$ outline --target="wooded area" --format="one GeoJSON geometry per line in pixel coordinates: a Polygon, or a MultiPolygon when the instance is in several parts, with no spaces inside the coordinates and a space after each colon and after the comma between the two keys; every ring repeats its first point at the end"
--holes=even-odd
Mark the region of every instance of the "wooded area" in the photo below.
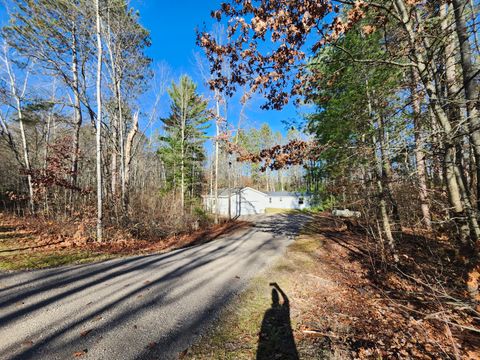
{"type": "Polygon", "coordinates": [[[102,240],[102,223],[127,226],[151,220],[140,227],[164,231],[167,224],[180,229],[195,221],[184,217],[202,213],[199,194],[223,187],[253,185],[265,190],[303,189],[335,196],[338,205],[360,210],[368,230],[396,260],[395,243],[402,227],[450,235],[469,270],[469,290],[473,299],[478,296],[479,190],[480,132],[478,114],[478,49],[476,8],[472,2],[357,2],[340,6],[328,3],[282,1],[256,7],[249,3],[226,4],[212,15],[220,20],[224,16],[234,20],[226,30],[227,38],[214,32],[199,34],[199,41],[212,65],[209,80],[217,107],[210,109],[208,99],[197,93],[195,84],[186,75],[167,89],[171,102],[170,116],[162,121],[166,133],[156,140],[139,130],[139,119],[151,123],[156,115],[155,102],[148,115],[138,101],[152,83],[153,73],[145,50],[150,45],[148,31],[139,24],[138,15],[122,1],[94,2],[19,1],[12,2],[10,23],[3,28],[2,63],[2,196],[4,207],[18,212],[66,217],[97,212],[97,240],[102,240]],[[246,104],[254,91],[266,91],[266,108],[281,108],[290,98],[314,104],[318,110],[306,117],[307,128],[319,150],[307,159],[294,154],[302,144],[301,135],[292,130],[284,141],[265,124],[260,130],[241,128],[242,112],[233,131],[227,123],[225,107],[238,86],[247,87],[241,102],[246,104]],[[209,121],[216,123],[217,132],[213,157],[208,170],[204,145],[209,121]],[[272,54],[263,54],[257,45],[267,37],[278,46],[272,54]],[[251,164],[237,163],[231,153],[237,151],[251,164]],[[331,13],[336,14],[332,23],[324,22],[331,13]],[[314,54],[304,53],[308,43],[314,54]]]}
{"type": "MultiPolygon", "coordinates": [[[[10,11],[10,21],[2,33],[2,99],[1,113],[2,159],[1,195],[3,207],[19,214],[34,214],[59,219],[91,219],[91,214],[97,213],[97,240],[102,241],[102,227],[136,228],[136,235],[168,234],[193,230],[199,220],[206,220],[199,195],[223,188],[251,185],[270,190],[286,190],[290,181],[296,188],[303,185],[300,168],[264,174],[254,165],[238,165],[226,152],[222,139],[232,132],[227,117],[228,97],[216,93],[201,95],[196,89],[197,85],[186,74],[172,84],[161,70],[154,69],[145,53],[150,44],[149,32],[139,24],[138,14],[123,1],[104,1],[97,12],[93,1],[61,2],[47,0],[42,1],[12,1],[10,11]],[[161,121],[161,132],[151,130],[158,121],[159,99],[165,89],[170,99],[170,115],[161,121]],[[212,122],[217,127],[217,135],[211,140],[218,146],[208,160],[205,146],[207,130],[212,122]],[[158,89],[153,96],[145,93],[152,92],[152,87],[158,89]]],[[[260,130],[247,127],[245,114],[241,113],[235,121],[234,140],[254,152],[284,141],[280,133],[274,134],[266,123],[260,130]]],[[[292,130],[288,138],[300,138],[300,134],[292,130]]],[[[199,55],[199,67],[203,60],[199,55]]]]}
{"type": "MultiPolygon", "coordinates": [[[[278,1],[255,6],[250,2],[231,2],[211,14],[219,20],[226,18],[231,21],[228,31],[231,39],[227,44],[218,43],[209,33],[199,34],[199,44],[205,48],[215,76],[210,82],[212,87],[227,93],[233,93],[239,85],[264,90],[267,98],[266,108],[280,109],[290,100],[313,102],[318,110],[307,118],[307,127],[321,150],[313,157],[315,169],[329,193],[337,195],[338,205],[361,210],[364,226],[384,250],[382,254],[397,262],[396,242],[401,241],[401,229],[432,232],[438,236],[445,234],[456,244],[457,254],[463,260],[468,273],[465,277],[471,298],[478,301],[479,265],[479,171],[478,66],[477,9],[473,1],[416,1],[354,2],[278,1]],[[276,46],[267,53],[260,44],[267,39],[276,46]],[[225,76],[221,71],[222,63],[228,63],[232,76],[225,76]]],[[[276,148],[263,152],[260,157],[237,150],[243,159],[265,162],[266,167],[275,168],[301,162],[290,147],[276,148]]]]}
{"type": "MultiPolygon", "coordinates": [[[[441,294],[473,319],[480,318],[480,77],[479,0],[323,0],[229,0],[210,12],[218,27],[197,26],[196,41],[201,52],[194,55],[198,73],[173,78],[147,55],[151,42],[149,30],[142,26],[139,14],[127,0],[8,0],[8,21],[0,33],[0,208],[10,215],[67,225],[88,244],[128,239],[156,241],[200,231],[222,221],[216,208],[210,215],[202,202],[202,194],[217,198],[222,190],[249,186],[262,191],[300,191],[316,199],[310,213],[346,208],[361,215],[347,224],[369,241],[370,263],[379,276],[389,271],[403,271],[402,261],[412,259],[401,249],[417,239],[418,259],[431,258],[442,248],[441,258],[460,271],[445,275],[439,267],[437,286],[455,288],[455,296],[446,290],[441,294]],[[263,109],[281,111],[290,103],[297,105],[302,116],[281,130],[262,120],[256,123],[247,118],[249,104],[262,96],[263,109]],[[160,109],[162,96],[169,98],[162,117],[160,109]],[[436,249],[421,245],[426,240],[436,249]],[[232,115],[231,104],[239,111],[232,115]]],[[[408,274],[421,277],[421,265],[408,274]]]]}

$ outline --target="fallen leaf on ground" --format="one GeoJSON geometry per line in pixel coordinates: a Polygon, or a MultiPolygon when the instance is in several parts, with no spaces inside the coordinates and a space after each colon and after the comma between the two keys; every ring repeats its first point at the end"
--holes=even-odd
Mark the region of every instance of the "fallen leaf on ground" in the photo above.
{"type": "Polygon", "coordinates": [[[88,349],[85,349],[81,351],[74,352],[74,357],[80,357],[85,355],[88,351],[88,349]]]}
{"type": "Polygon", "coordinates": [[[81,336],[84,337],[88,335],[93,329],[88,329],[83,331],[80,333],[81,336]]]}

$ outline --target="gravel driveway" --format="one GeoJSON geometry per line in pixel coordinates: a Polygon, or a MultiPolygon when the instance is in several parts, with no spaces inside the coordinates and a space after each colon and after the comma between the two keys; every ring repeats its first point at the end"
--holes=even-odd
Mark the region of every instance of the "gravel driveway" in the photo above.
{"type": "Polygon", "coordinates": [[[254,227],[239,230],[209,243],[161,254],[123,258],[97,263],[26,272],[0,273],[0,359],[68,359],[78,357],[84,359],[171,359],[190,345],[198,334],[211,324],[221,307],[245,287],[253,276],[284,251],[307,218],[302,214],[284,215],[260,215],[250,219],[255,221],[254,227]]]}

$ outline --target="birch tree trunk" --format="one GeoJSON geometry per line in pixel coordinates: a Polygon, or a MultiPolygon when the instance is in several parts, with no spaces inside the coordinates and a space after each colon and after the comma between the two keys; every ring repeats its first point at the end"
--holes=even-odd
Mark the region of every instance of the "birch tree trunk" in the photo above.
{"type": "Polygon", "coordinates": [[[96,28],[97,50],[97,62],[96,95],[97,105],[96,128],[96,165],[97,187],[97,241],[102,241],[103,223],[103,205],[102,172],[102,156],[101,137],[102,115],[101,79],[102,73],[102,50],[101,27],[99,0],[95,0],[96,28]]]}
{"type": "Polygon", "coordinates": [[[22,91],[18,92],[15,76],[12,70],[8,56],[7,44],[4,44],[4,61],[9,79],[10,85],[10,90],[15,102],[18,122],[19,122],[20,133],[22,142],[22,151],[24,166],[27,175],[27,179],[29,195],[29,208],[31,213],[34,213],[35,209],[34,204],[34,196],[31,172],[31,168],[29,150],[23,119],[22,106],[22,99],[25,93],[29,74],[28,70],[23,84],[22,91]]]}
{"type": "Polygon", "coordinates": [[[219,123],[220,119],[220,111],[219,94],[217,90],[215,91],[216,105],[216,122],[215,120],[216,127],[215,150],[215,188],[214,186],[215,192],[215,224],[218,224],[219,220],[218,195],[218,179],[219,173],[218,169],[219,163],[219,147],[220,125],[219,123]]]}
{"type": "Polygon", "coordinates": [[[79,143],[80,131],[83,121],[81,109],[81,105],[79,85],[78,62],[77,42],[76,31],[76,26],[75,21],[72,25],[72,40],[71,44],[72,62],[72,83],[74,99],[74,128],[73,147],[71,183],[73,187],[77,185],[78,158],[79,150],[79,143]]]}

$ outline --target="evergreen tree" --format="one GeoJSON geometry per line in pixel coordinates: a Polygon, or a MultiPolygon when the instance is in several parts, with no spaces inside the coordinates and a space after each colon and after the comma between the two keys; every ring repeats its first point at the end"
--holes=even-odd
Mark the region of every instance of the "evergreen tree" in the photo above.
{"type": "Polygon", "coordinates": [[[164,126],[165,134],[160,139],[164,145],[159,149],[159,154],[168,169],[167,180],[170,189],[180,192],[182,210],[185,205],[185,197],[188,190],[191,199],[198,190],[202,173],[201,166],[205,158],[204,143],[207,137],[206,130],[209,126],[208,122],[211,117],[207,107],[207,101],[197,93],[197,86],[188,76],[184,75],[180,79],[178,83],[173,83],[168,91],[171,100],[170,115],[162,120],[164,126]]]}

